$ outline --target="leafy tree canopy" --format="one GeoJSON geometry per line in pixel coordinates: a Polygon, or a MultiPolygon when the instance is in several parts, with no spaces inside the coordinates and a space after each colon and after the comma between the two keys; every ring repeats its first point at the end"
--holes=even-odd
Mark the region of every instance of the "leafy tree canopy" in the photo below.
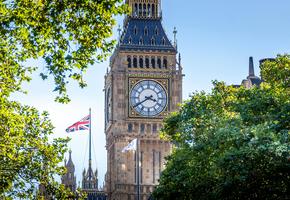
{"type": "Polygon", "coordinates": [[[286,55],[277,57],[275,61],[266,61],[261,68],[261,72],[264,82],[259,88],[255,87],[250,89],[242,87],[236,88],[214,81],[214,87],[211,93],[207,94],[203,92],[194,93],[191,98],[182,105],[180,110],[166,119],[163,131],[163,136],[176,144],[173,154],[168,158],[168,162],[160,180],[160,184],[154,192],[154,196],[156,200],[169,199],[203,200],[218,199],[228,200],[243,199],[289,199],[290,183],[290,97],[290,56],[286,55]]]}
{"type": "Polygon", "coordinates": [[[46,79],[51,76],[54,80],[55,86],[54,90],[57,94],[56,101],[63,103],[69,102],[66,87],[70,80],[76,80],[81,88],[86,86],[83,76],[89,66],[102,61],[106,58],[114,46],[115,41],[110,39],[115,21],[114,16],[128,12],[123,0],[0,0],[0,135],[0,199],[33,199],[37,198],[36,190],[40,182],[55,199],[68,199],[72,194],[61,185],[55,181],[55,176],[63,174],[64,169],[58,165],[63,159],[68,139],[59,139],[49,140],[49,135],[53,134],[53,126],[49,120],[47,112],[40,113],[34,108],[11,100],[11,94],[22,91],[22,83],[31,80],[31,73],[40,68],[42,78],[46,79]],[[32,60],[44,60],[45,66],[28,66],[28,62],[32,60]]]}
{"type": "Polygon", "coordinates": [[[114,16],[124,13],[127,9],[121,0],[61,0],[0,0],[0,58],[1,80],[10,84],[1,85],[0,90],[6,94],[20,89],[21,82],[30,78],[23,75],[34,70],[40,66],[34,66],[24,67],[24,62],[30,59],[44,58],[46,65],[41,74],[42,79],[46,79],[50,76],[54,77],[55,86],[54,91],[58,92],[57,100],[63,102],[68,102],[69,99],[66,93],[66,85],[69,80],[75,80],[79,83],[80,87],[86,86],[83,76],[89,65],[102,61],[106,58],[114,46],[114,41],[109,39],[112,35],[112,28],[115,23],[114,16]]]}

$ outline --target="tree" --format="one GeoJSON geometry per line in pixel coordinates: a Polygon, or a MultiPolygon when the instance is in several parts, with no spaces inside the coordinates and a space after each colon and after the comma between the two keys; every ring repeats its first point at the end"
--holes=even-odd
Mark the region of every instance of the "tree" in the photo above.
{"type": "Polygon", "coordinates": [[[19,92],[24,92],[21,87],[23,82],[30,81],[33,72],[40,68],[40,76],[44,79],[52,77],[55,84],[54,90],[57,94],[56,101],[66,104],[70,100],[67,94],[66,85],[72,80],[78,81],[80,87],[86,86],[83,76],[89,66],[102,61],[108,56],[114,46],[115,41],[110,39],[115,21],[114,17],[127,11],[127,7],[119,0],[48,0],[0,0],[0,7],[0,134],[0,199],[28,198],[32,200],[36,198],[35,190],[40,183],[45,186],[47,190],[53,194],[56,199],[67,199],[71,194],[55,181],[55,176],[60,175],[64,172],[64,168],[58,165],[63,158],[68,140],[59,138],[49,142],[49,135],[53,134],[53,126],[49,120],[47,112],[39,113],[34,107],[23,105],[18,102],[11,100],[10,95],[19,92]],[[44,61],[46,66],[28,66],[31,59],[44,61]]]}
{"type": "Polygon", "coordinates": [[[169,156],[166,168],[162,174],[159,185],[153,193],[155,199],[159,200],[166,199],[193,199],[197,200],[214,199],[232,200],[239,199],[288,199],[290,186],[290,101],[289,97],[290,93],[289,81],[290,73],[290,56],[286,55],[277,57],[275,61],[263,63],[260,71],[265,82],[258,88],[247,89],[243,87],[237,88],[214,81],[214,87],[211,93],[207,94],[203,92],[193,94],[191,98],[182,105],[180,110],[166,119],[163,130],[163,137],[176,144],[173,154],[169,156]]]}
{"type": "Polygon", "coordinates": [[[41,74],[42,79],[46,79],[50,76],[54,77],[55,86],[54,90],[59,93],[57,100],[63,102],[68,102],[69,98],[66,94],[66,85],[69,80],[76,80],[82,88],[86,85],[82,75],[88,67],[96,62],[101,62],[107,57],[114,46],[115,41],[108,38],[112,36],[112,28],[115,23],[114,15],[122,14],[127,10],[125,5],[121,4],[123,0],[64,0],[60,1],[56,0],[37,0],[33,1],[25,0],[1,0],[0,5],[0,47],[0,60],[1,72],[11,77],[11,89],[18,90],[22,80],[24,72],[30,72],[34,70],[35,66],[25,67],[24,62],[30,59],[34,59],[43,58],[46,64],[45,69],[41,74]]]}

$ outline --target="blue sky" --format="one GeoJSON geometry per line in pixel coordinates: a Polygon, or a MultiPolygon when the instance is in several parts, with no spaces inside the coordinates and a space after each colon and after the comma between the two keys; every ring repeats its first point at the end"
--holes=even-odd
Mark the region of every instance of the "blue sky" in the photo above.
{"type": "MultiPolygon", "coordinates": [[[[254,57],[256,74],[259,74],[258,63],[260,59],[290,52],[290,0],[221,0],[217,1],[209,0],[162,0],[163,24],[170,39],[173,40],[172,30],[176,25],[178,32],[177,36],[179,52],[181,53],[185,77],[183,83],[183,96],[185,100],[193,91],[210,90],[212,80],[221,80],[229,84],[238,84],[247,76],[249,55],[254,57]]],[[[51,81],[43,82],[35,72],[32,81],[24,87],[29,91],[28,95],[16,95],[17,99],[23,103],[34,106],[40,110],[48,110],[55,127],[55,137],[64,137],[68,136],[72,139],[69,145],[73,152],[72,157],[76,167],[77,180],[81,182],[81,172],[88,164],[88,151],[87,141],[88,135],[87,131],[73,133],[69,135],[65,133],[65,129],[70,125],[88,114],[90,106],[92,110],[92,131],[94,144],[93,161],[94,167],[99,169],[99,185],[102,185],[106,168],[106,157],[104,127],[104,98],[103,94],[104,80],[104,75],[108,66],[108,61],[91,67],[85,77],[88,83],[88,88],[80,89],[75,83],[71,83],[68,88],[72,103],[65,105],[54,103],[53,85],[51,81]]],[[[42,69],[44,64],[39,62],[32,62],[42,69]]],[[[118,21],[122,26],[122,18],[118,17],[118,21]]],[[[117,35],[116,27],[114,38],[117,35]]]]}

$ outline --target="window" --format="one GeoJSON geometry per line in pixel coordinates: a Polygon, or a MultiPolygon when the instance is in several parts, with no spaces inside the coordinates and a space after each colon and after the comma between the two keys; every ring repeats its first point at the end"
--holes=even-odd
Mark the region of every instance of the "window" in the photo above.
{"type": "Polygon", "coordinates": [[[131,57],[128,57],[127,60],[128,64],[128,68],[131,68],[132,66],[132,64],[131,57]]]}
{"type": "Polygon", "coordinates": [[[134,68],[137,68],[137,58],[135,56],[133,59],[133,64],[134,68]]]}
{"type": "Polygon", "coordinates": [[[143,40],[140,36],[139,43],[139,45],[143,45],[143,40]]]}
{"type": "Polygon", "coordinates": [[[143,16],[142,15],[142,4],[139,4],[139,17],[143,16]]]}
{"type": "Polygon", "coordinates": [[[143,16],[146,16],[146,12],[147,8],[146,10],[146,4],[143,4],[143,16]]]}
{"type": "Polygon", "coordinates": [[[145,132],[145,126],[146,125],[142,124],[140,126],[140,132],[143,133],[145,132]]]}
{"type": "Polygon", "coordinates": [[[155,59],[153,58],[151,58],[151,64],[152,68],[155,68],[155,59]]]}
{"type": "Polygon", "coordinates": [[[151,40],[151,45],[155,45],[155,39],[153,37],[151,40]]]}
{"type": "Polygon", "coordinates": [[[156,5],[152,4],[152,15],[154,18],[155,14],[155,6],[156,5]]]}
{"type": "Polygon", "coordinates": [[[134,34],[137,35],[137,27],[135,25],[134,30],[134,34]]]}
{"type": "Polygon", "coordinates": [[[155,133],[157,132],[157,124],[153,124],[152,130],[154,134],[155,133]]]}
{"type": "Polygon", "coordinates": [[[128,44],[131,44],[132,42],[132,38],[130,37],[129,36],[128,44]]]}
{"type": "Polygon", "coordinates": [[[163,60],[163,66],[166,70],[167,68],[167,59],[165,57],[163,60]]]}
{"type": "Polygon", "coordinates": [[[149,3],[147,6],[147,16],[151,17],[151,7],[149,3]]]}
{"type": "Polygon", "coordinates": [[[145,64],[146,68],[149,68],[150,67],[149,58],[147,56],[145,59],[145,64]]]}
{"type": "Polygon", "coordinates": [[[158,69],[159,67],[161,70],[162,66],[161,63],[161,59],[159,57],[157,60],[158,69]]]}
{"type": "Polygon", "coordinates": [[[139,62],[139,67],[142,68],[143,68],[143,59],[144,58],[140,57],[139,62]]]}
{"type": "Polygon", "coordinates": [[[162,38],[162,45],[165,45],[166,43],[165,38],[162,38]]]}
{"type": "Polygon", "coordinates": [[[139,4],[135,3],[134,10],[134,16],[137,16],[138,10],[138,5],[139,4]]]}
{"type": "Polygon", "coordinates": [[[130,122],[128,125],[128,131],[130,134],[133,130],[133,126],[130,122]]]}
{"type": "Polygon", "coordinates": [[[158,28],[156,26],[155,31],[155,35],[158,35],[158,28]]]}
{"type": "Polygon", "coordinates": [[[147,25],[144,29],[144,35],[147,36],[148,34],[148,30],[147,25]]]}

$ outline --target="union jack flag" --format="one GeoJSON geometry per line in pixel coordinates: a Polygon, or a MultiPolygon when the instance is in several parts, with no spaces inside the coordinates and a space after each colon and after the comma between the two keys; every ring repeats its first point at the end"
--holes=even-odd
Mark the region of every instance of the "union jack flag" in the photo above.
{"type": "Polygon", "coordinates": [[[85,117],[79,121],[70,126],[66,129],[67,134],[68,133],[81,130],[88,130],[90,126],[90,115],[89,115],[85,117]]]}

